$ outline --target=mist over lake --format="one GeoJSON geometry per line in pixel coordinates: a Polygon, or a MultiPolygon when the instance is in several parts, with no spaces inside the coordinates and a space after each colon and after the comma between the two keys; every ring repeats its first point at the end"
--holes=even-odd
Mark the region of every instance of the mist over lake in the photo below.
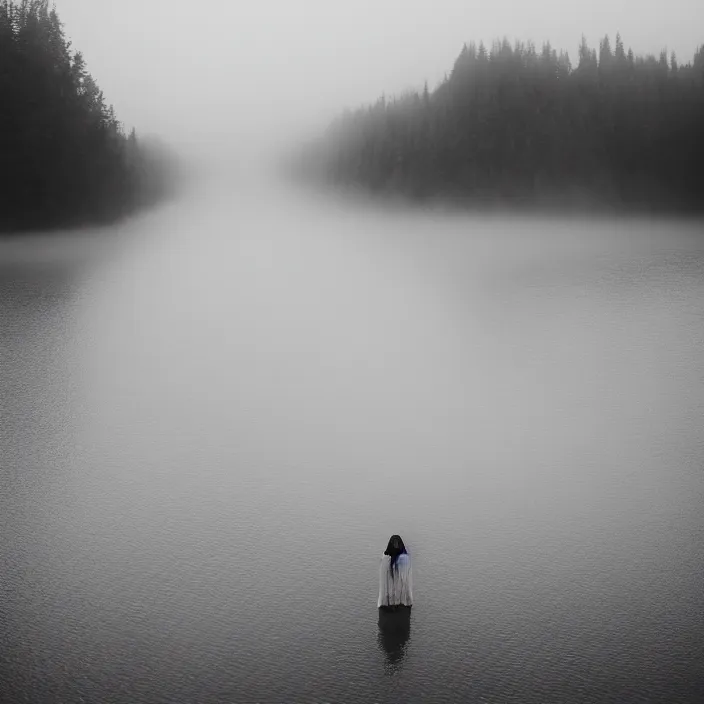
{"type": "Polygon", "coordinates": [[[263,177],[206,182],[177,200],[109,229],[0,241],[1,396],[0,553],[2,568],[0,693],[7,702],[482,701],[551,702],[698,701],[702,691],[704,379],[704,242],[700,220],[477,215],[392,208],[302,191],[263,177]],[[378,560],[390,534],[401,532],[414,561],[415,602],[408,632],[390,633],[379,630],[376,600],[378,560]]]}

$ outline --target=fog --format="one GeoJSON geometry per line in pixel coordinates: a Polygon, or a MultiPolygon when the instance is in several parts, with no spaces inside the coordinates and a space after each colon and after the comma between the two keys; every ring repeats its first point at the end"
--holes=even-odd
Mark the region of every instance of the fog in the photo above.
{"type": "Polygon", "coordinates": [[[85,55],[89,67],[122,120],[142,131],[160,134],[190,153],[222,155],[224,148],[242,157],[274,151],[301,133],[322,127],[339,109],[422,85],[426,79],[432,87],[449,70],[463,42],[501,37],[550,43],[570,52],[573,62],[582,33],[593,47],[607,33],[613,38],[618,31],[637,54],[656,53],[666,47],[687,62],[702,39],[704,4],[699,0],[673,0],[667,3],[637,0],[600,0],[567,4],[554,0],[480,2],[476,0],[358,0],[352,3],[323,0],[256,2],[217,0],[206,3],[157,0],[61,0],[57,5],[69,37],[85,55]]]}
{"type": "Polygon", "coordinates": [[[702,536],[704,368],[701,352],[704,256],[700,224],[693,222],[423,214],[272,187],[270,182],[236,178],[192,190],[187,196],[98,234],[89,232],[38,250],[34,239],[0,243],[0,306],[3,418],[1,427],[0,557],[6,576],[0,616],[5,636],[0,661],[0,697],[3,701],[148,704],[191,702],[374,701],[488,701],[553,702],[695,701],[701,679],[702,536]],[[401,532],[413,556],[415,591],[411,627],[393,633],[377,626],[377,559],[392,532],[401,532]]]}
{"type": "Polygon", "coordinates": [[[592,46],[618,31],[637,54],[670,49],[689,61],[704,28],[703,0],[560,3],[371,0],[189,3],[148,0],[59,0],[57,8],[68,34],[125,126],[162,137],[188,158],[195,177],[181,193],[105,226],[0,239],[0,568],[0,701],[33,703],[338,702],[701,702],[702,671],[704,439],[704,240],[699,219],[602,215],[595,217],[419,208],[301,186],[267,171],[272,159],[346,107],[443,79],[464,42],[506,36],[575,51],[583,32],[592,46]],[[401,532],[412,556],[415,583],[412,616],[397,630],[384,627],[376,610],[380,556],[389,535],[401,532]]]}

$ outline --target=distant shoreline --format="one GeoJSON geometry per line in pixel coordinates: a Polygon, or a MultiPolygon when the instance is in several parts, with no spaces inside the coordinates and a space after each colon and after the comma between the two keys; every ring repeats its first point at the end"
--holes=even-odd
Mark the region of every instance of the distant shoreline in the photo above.
{"type": "Polygon", "coordinates": [[[0,62],[3,72],[0,88],[0,150],[3,159],[0,174],[0,232],[4,236],[19,236],[39,231],[75,229],[113,224],[166,198],[175,186],[175,158],[166,147],[153,140],[141,140],[134,129],[126,130],[88,70],[82,52],[74,50],[64,34],[63,25],[56,11],[47,0],[32,0],[28,2],[0,2],[0,62]]]}
{"type": "Polygon", "coordinates": [[[582,40],[577,68],[573,68],[569,56],[546,44],[538,51],[534,45],[496,41],[489,51],[483,44],[464,46],[447,78],[433,90],[413,91],[344,113],[293,158],[290,172],[306,181],[364,191],[375,197],[421,204],[434,203],[482,211],[500,210],[656,214],[704,214],[704,180],[700,174],[704,153],[704,46],[698,50],[690,63],[680,64],[674,55],[636,57],[617,34],[614,50],[608,37],[601,40],[598,53],[582,40]]]}
{"type": "Polygon", "coordinates": [[[458,215],[533,217],[585,217],[609,219],[618,218],[630,219],[647,218],[667,219],[674,217],[697,220],[704,218],[704,203],[699,207],[693,206],[687,207],[655,205],[647,203],[625,205],[600,201],[588,194],[574,196],[571,200],[554,197],[512,200],[500,196],[480,198],[469,195],[455,195],[441,194],[419,198],[399,192],[377,191],[353,185],[334,185],[306,180],[301,184],[307,191],[337,197],[347,202],[361,201],[368,205],[383,208],[401,208],[422,213],[458,215]]]}

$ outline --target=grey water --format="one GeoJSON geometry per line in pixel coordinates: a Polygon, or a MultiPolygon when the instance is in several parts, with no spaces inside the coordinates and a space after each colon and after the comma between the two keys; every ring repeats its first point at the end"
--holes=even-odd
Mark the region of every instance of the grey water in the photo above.
{"type": "Polygon", "coordinates": [[[479,215],[404,210],[255,183],[213,184],[109,230],[0,241],[0,697],[3,702],[103,703],[457,701],[480,702],[682,702],[704,698],[704,225],[686,220],[479,215]],[[408,623],[380,623],[376,608],[378,562],[390,533],[401,533],[413,557],[416,602],[408,623]]]}

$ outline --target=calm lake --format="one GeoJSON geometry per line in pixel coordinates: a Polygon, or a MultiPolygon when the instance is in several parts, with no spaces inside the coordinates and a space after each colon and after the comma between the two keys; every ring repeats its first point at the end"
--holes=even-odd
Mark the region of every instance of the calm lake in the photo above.
{"type": "Polygon", "coordinates": [[[0,700],[13,703],[448,702],[691,702],[704,700],[704,225],[697,221],[510,217],[413,212],[297,192],[259,182],[203,186],[179,201],[106,231],[0,242],[0,700]],[[415,603],[409,626],[380,628],[376,607],[378,561],[391,533],[401,533],[414,561],[415,603]]]}

